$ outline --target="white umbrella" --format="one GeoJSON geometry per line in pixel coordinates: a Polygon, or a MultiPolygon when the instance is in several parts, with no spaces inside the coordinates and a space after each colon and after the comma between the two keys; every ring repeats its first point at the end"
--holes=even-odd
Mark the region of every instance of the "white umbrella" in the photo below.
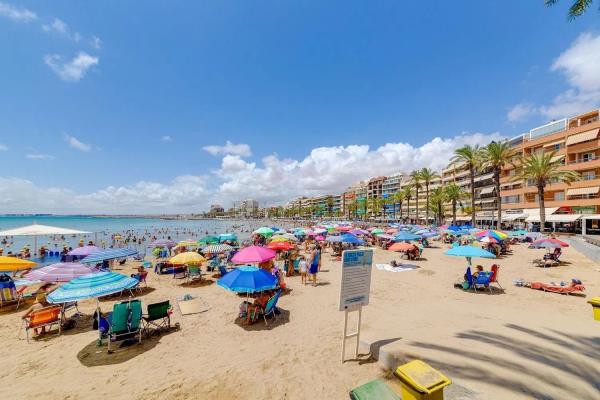
{"type": "Polygon", "coordinates": [[[32,224],[32,225],[21,227],[3,231],[0,231],[0,236],[34,236],[34,253],[37,253],[37,236],[62,235],[68,235],[87,234],[92,232],[75,230],[71,229],[50,226],[38,224],[32,224]]]}

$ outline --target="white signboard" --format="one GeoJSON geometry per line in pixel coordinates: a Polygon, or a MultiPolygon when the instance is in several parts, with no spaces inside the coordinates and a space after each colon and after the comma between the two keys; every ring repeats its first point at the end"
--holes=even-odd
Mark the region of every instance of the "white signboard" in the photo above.
{"type": "Polygon", "coordinates": [[[342,272],[340,302],[340,311],[346,311],[355,308],[359,306],[368,305],[369,300],[373,252],[372,250],[345,250],[342,255],[342,272]]]}

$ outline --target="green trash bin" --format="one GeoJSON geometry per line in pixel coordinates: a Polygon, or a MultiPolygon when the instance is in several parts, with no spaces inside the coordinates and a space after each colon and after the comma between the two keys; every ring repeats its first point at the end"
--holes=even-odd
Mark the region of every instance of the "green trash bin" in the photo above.
{"type": "Polygon", "coordinates": [[[377,379],[369,382],[350,391],[350,398],[353,400],[400,400],[400,397],[387,385],[381,380],[377,379]]]}

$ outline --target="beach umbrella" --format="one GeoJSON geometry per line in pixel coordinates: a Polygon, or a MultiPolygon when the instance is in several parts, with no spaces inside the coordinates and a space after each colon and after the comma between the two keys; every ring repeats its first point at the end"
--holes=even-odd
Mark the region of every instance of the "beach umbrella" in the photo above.
{"type": "Polygon", "coordinates": [[[384,230],[379,228],[374,228],[376,229],[371,230],[371,234],[374,235],[384,234],[385,232],[384,230]]]}
{"type": "Polygon", "coordinates": [[[231,251],[234,249],[232,246],[225,244],[213,244],[202,248],[202,253],[209,254],[217,254],[226,252],[231,251]]]}
{"type": "Polygon", "coordinates": [[[138,253],[138,251],[133,249],[127,248],[118,248],[116,249],[105,249],[95,253],[91,254],[80,261],[81,263],[88,264],[99,263],[104,261],[113,259],[124,258],[138,253]]]}
{"type": "Polygon", "coordinates": [[[490,236],[485,236],[479,239],[481,240],[478,241],[485,243],[498,243],[498,240],[490,236]]]}
{"type": "Polygon", "coordinates": [[[87,256],[100,251],[102,250],[101,248],[96,246],[90,245],[87,246],[79,247],[67,253],[68,255],[77,256],[87,256]]]}
{"type": "Polygon", "coordinates": [[[198,242],[190,239],[186,240],[185,240],[178,242],[176,247],[188,247],[197,248],[200,246],[198,242]]]}
{"type": "Polygon", "coordinates": [[[352,227],[350,226],[339,226],[334,229],[336,229],[341,232],[348,232],[352,230],[352,227]]]}
{"type": "Polygon", "coordinates": [[[199,240],[198,243],[203,244],[215,244],[219,243],[219,238],[215,237],[217,236],[207,235],[199,240]]]}
{"type": "Polygon", "coordinates": [[[219,242],[228,241],[236,241],[238,236],[233,233],[222,233],[224,234],[220,234],[218,238],[219,242]]]}
{"type": "Polygon", "coordinates": [[[0,272],[16,271],[19,270],[29,269],[35,266],[36,263],[28,260],[22,259],[15,257],[4,256],[0,256],[0,272]]]}
{"type": "Polygon", "coordinates": [[[262,235],[266,237],[270,237],[274,232],[273,229],[272,229],[268,227],[262,227],[252,232],[255,234],[259,234],[262,235]]]}
{"type": "Polygon", "coordinates": [[[567,243],[554,238],[542,238],[544,239],[537,240],[532,243],[529,247],[532,248],[556,248],[569,247],[569,244],[567,243]]]}
{"type": "Polygon", "coordinates": [[[207,260],[201,255],[195,252],[184,252],[174,256],[169,259],[169,263],[179,265],[200,265],[207,260]]]}
{"type": "Polygon", "coordinates": [[[321,235],[317,235],[315,238],[316,241],[323,241],[325,240],[325,236],[321,235]]]}
{"type": "Polygon", "coordinates": [[[158,239],[150,243],[148,247],[155,248],[167,248],[169,249],[175,246],[175,242],[171,240],[167,239],[158,239]]]}
{"type": "Polygon", "coordinates": [[[283,236],[276,236],[271,239],[270,243],[284,242],[288,242],[292,241],[288,238],[283,236]]]}
{"type": "Polygon", "coordinates": [[[508,231],[506,232],[509,237],[513,237],[524,236],[528,233],[526,230],[515,230],[511,231],[508,231]]]}
{"type": "Polygon", "coordinates": [[[495,230],[483,230],[485,231],[480,231],[474,234],[478,237],[488,236],[492,237],[497,240],[503,240],[507,238],[508,236],[507,234],[501,231],[495,230]]]}
{"type": "Polygon", "coordinates": [[[397,242],[399,243],[395,243],[388,248],[389,251],[402,252],[411,250],[415,248],[415,246],[416,245],[405,242],[397,242]]]}
{"type": "Polygon", "coordinates": [[[486,258],[497,258],[494,254],[483,249],[478,247],[468,245],[466,246],[460,246],[454,247],[448,250],[443,254],[453,256],[465,257],[469,259],[473,257],[486,258]]]}
{"type": "Polygon", "coordinates": [[[33,271],[25,275],[26,280],[37,280],[51,283],[60,282],[67,282],[80,276],[87,275],[100,272],[94,267],[78,263],[58,263],[49,265],[33,271]]]}
{"type": "Polygon", "coordinates": [[[342,234],[340,237],[340,241],[344,243],[348,243],[353,244],[360,245],[364,244],[364,242],[352,234],[346,233],[347,234],[342,234]]]}
{"type": "Polygon", "coordinates": [[[385,234],[381,234],[377,236],[379,237],[377,238],[388,240],[393,240],[394,238],[394,236],[393,235],[385,234]]]}
{"type": "Polygon", "coordinates": [[[256,246],[250,246],[240,250],[233,256],[231,261],[236,264],[241,264],[260,263],[274,259],[276,256],[276,252],[270,249],[264,247],[256,246]]]}
{"type": "Polygon", "coordinates": [[[327,229],[321,228],[317,228],[313,230],[314,233],[318,235],[321,234],[327,233],[327,229]]]}
{"type": "Polygon", "coordinates": [[[272,242],[267,245],[269,249],[277,251],[288,251],[296,247],[288,242],[272,242]]]}
{"type": "Polygon", "coordinates": [[[138,284],[139,280],[114,272],[99,272],[80,276],[64,284],[46,296],[50,303],[56,303],[75,302],[90,298],[96,298],[120,292],[133,287],[138,284]]]}
{"type": "Polygon", "coordinates": [[[394,236],[394,241],[406,241],[417,240],[421,240],[421,236],[408,232],[403,231],[394,236]]]}
{"type": "Polygon", "coordinates": [[[385,233],[387,234],[392,235],[398,232],[398,229],[396,228],[389,228],[391,229],[386,229],[385,233]]]}
{"type": "Polygon", "coordinates": [[[451,231],[456,231],[454,232],[462,230],[462,228],[458,226],[454,225],[449,225],[447,229],[451,231]]]}
{"type": "Polygon", "coordinates": [[[278,241],[283,240],[280,238],[282,238],[288,241],[292,241],[294,242],[298,241],[298,239],[294,234],[288,233],[283,233],[281,234],[277,234],[277,235],[273,237],[272,241],[278,241]]]}
{"type": "Polygon", "coordinates": [[[326,237],[326,241],[331,242],[341,242],[341,236],[337,235],[333,235],[335,236],[328,236],[326,237]]]}
{"type": "Polygon", "coordinates": [[[229,272],[223,277],[217,281],[218,285],[230,291],[241,293],[252,293],[274,289],[277,284],[277,278],[273,275],[266,271],[257,267],[248,265],[244,265],[229,272]]]}
{"type": "Polygon", "coordinates": [[[439,233],[435,232],[426,232],[422,234],[419,235],[424,238],[429,238],[439,236],[439,233]]]}

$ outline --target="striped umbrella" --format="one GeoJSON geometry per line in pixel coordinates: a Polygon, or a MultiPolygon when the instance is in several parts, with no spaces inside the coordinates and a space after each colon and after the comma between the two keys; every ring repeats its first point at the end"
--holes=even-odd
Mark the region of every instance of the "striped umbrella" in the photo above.
{"type": "Polygon", "coordinates": [[[68,282],[80,276],[87,275],[99,272],[96,268],[86,265],[78,263],[58,263],[49,265],[33,271],[25,275],[26,279],[33,281],[37,280],[51,283],[58,282],[68,282]]]}
{"type": "Polygon", "coordinates": [[[101,251],[102,249],[99,247],[91,245],[87,245],[89,246],[85,246],[79,247],[67,253],[68,255],[81,256],[88,256],[94,253],[101,251]]]}
{"type": "Polygon", "coordinates": [[[215,244],[204,247],[202,250],[202,253],[209,254],[217,254],[227,252],[233,250],[233,247],[229,245],[225,244],[215,244]]]}
{"type": "Polygon", "coordinates": [[[175,242],[171,240],[167,239],[160,239],[153,241],[149,246],[149,247],[154,248],[167,248],[169,249],[175,246],[175,242]]]}
{"type": "Polygon", "coordinates": [[[64,284],[47,296],[48,301],[52,303],[58,303],[73,302],[91,298],[101,297],[120,292],[124,290],[129,289],[138,284],[138,280],[115,272],[99,272],[78,277],[64,284]]]}
{"type": "Polygon", "coordinates": [[[138,253],[138,251],[133,249],[127,248],[118,248],[114,249],[106,249],[92,254],[79,261],[84,264],[88,264],[99,263],[108,260],[123,258],[134,255],[138,253]]]}

